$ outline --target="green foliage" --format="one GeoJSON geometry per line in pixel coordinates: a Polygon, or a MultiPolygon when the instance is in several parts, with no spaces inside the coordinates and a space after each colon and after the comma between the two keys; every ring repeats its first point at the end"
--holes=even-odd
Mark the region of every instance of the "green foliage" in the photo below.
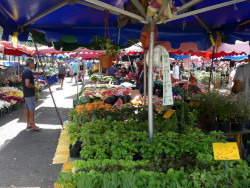
{"type": "MultiPolygon", "coordinates": [[[[91,188],[96,187],[103,188],[107,188],[111,187],[118,188],[128,187],[133,188],[143,188],[148,187],[153,188],[157,187],[190,188],[196,187],[199,188],[204,187],[208,188],[221,187],[225,187],[225,182],[226,178],[225,174],[224,169],[213,169],[209,171],[205,170],[196,170],[192,172],[185,172],[184,168],[177,170],[170,168],[166,173],[156,172],[141,170],[137,170],[125,171],[127,170],[115,171],[110,173],[106,172],[104,173],[93,170],[89,172],[82,171],[76,174],[69,173],[68,176],[60,175],[59,179],[56,183],[66,183],[70,182],[72,188],[81,187],[87,187],[91,188]]],[[[229,167],[229,187],[241,187],[245,188],[249,187],[250,183],[250,172],[249,168],[245,162],[240,161],[239,165],[233,167],[229,167]]]]}
{"type": "Polygon", "coordinates": [[[100,46],[102,50],[106,50],[105,54],[103,55],[105,56],[109,56],[116,57],[119,52],[119,47],[111,43],[113,42],[109,39],[105,39],[107,40],[103,42],[100,46]]]}
{"type": "Polygon", "coordinates": [[[84,171],[89,172],[92,170],[94,170],[100,172],[110,172],[124,170],[129,171],[135,169],[137,170],[142,169],[149,169],[150,161],[148,160],[135,161],[127,160],[116,160],[112,159],[96,160],[90,159],[86,161],[84,160],[77,160],[73,162],[73,170],[71,171],[75,172],[84,171]]]}

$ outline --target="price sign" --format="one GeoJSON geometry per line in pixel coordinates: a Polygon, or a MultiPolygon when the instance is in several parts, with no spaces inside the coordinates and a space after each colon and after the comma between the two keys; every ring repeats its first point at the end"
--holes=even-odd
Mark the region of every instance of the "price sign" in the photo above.
{"type": "Polygon", "coordinates": [[[238,147],[236,142],[230,142],[228,143],[212,143],[213,147],[214,157],[215,160],[239,160],[240,158],[238,147]]]}

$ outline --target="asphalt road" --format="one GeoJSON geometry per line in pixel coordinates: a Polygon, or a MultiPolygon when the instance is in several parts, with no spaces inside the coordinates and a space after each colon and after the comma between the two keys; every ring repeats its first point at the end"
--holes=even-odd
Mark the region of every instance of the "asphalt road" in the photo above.
{"type": "MultiPolygon", "coordinates": [[[[52,165],[52,160],[55,153],[61,129],[61,127],[48,89],[44,90],[40,100],[36,102],[36,107],[35,118],[36,124],[43,130],[40,132],[25,131],[26,124],[23,111],[24,109],[24,104],[21,104],[20,109],[0,118],[0,188],[5,187],[44,187],[48,188],[53,186],[58,177],[58,173],[61,171],[62,165],[52,165]]],[[[68,112],[73,106],[73,100],[76,99],[77,87],[70,83],[70,79],[66,78],[63,90],[60,90],[60,85],[53,85],[51,88],[59,111],[64,122],[68,119],[68,112]]]]}

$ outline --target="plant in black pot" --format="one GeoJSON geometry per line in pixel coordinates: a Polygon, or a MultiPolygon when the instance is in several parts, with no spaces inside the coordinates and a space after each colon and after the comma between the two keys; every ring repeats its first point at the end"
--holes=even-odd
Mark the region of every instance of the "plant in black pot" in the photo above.
{"type": "Polygon", "coordinates": [[[250,109],[248,103],[246,99],[243,95],[232,96],[232,106],[231,123],[231,127],[232,131],[241,131],[243,130],[245,121],[248,121],[250,117],[250,109]]]}
{"type": "Polygon", "coordinates": [[[223,96],[223,95],[219,98],[218,99],[217,104],[218,114],[218,118],[219,130],[226,133],[231,131],[231,127],[230,118],[232,111],[232,107],[230,99],[229,101],[227,96],[223,96]]]}
{"type": "Polygon", "coordinates": [[[204,125],[203,126],[203,129],[209,131],[218,131],[218,125],[217,121],[218,111],[218,103],[220,95],[216,92],[210,92],[203,94],[199,95],[199,99],[196,98],[195,100],[200,102],[200,105],[197,109],[200,115],[200,124],[204,125]]]}

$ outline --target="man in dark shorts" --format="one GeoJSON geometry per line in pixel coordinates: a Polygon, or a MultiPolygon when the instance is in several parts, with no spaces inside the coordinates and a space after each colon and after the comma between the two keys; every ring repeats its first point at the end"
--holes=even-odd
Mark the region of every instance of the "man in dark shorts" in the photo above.
{"type": "Polygon", "coordinates": [[[26,67],[23,72],[22,75],[22,80],[23,92],[25,100],[25,116],[27,123],[27,130],[30,129],[33,131],[41,131],[41,129],[35,125],[34,117],[35,105],[35,93],[39,91],[38,90],[34,85],[34,79],[32,71],[35,65],[34,62],[34,60],[30,58],[26,60],[26,67]]]}
{"type": "Polygon", "coordinates": [[[61,85],[61,90],[63,88],[63,84],[64,78],[66,74],[66,67],[63,65],[63,61],[61,61],[58,70],[59,68],[59,74],[58,75],[59,81],[61,85]]]}

